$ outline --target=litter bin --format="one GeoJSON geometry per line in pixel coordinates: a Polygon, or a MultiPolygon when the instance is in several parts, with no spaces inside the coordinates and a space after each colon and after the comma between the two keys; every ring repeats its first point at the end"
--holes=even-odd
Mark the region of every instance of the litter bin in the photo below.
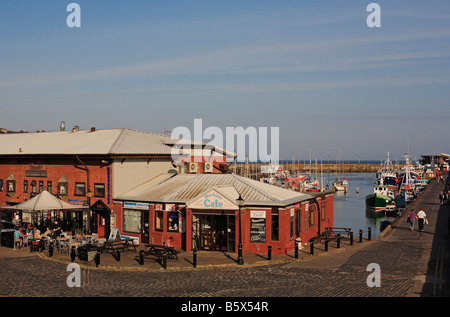
{"type": "Polygon", "coordinates": [[[77,248],[79,261],[80,260],[83,261],[93,261],[96,254],[99,249],[98,247],[92,244],[87,244],[77,248]]]}

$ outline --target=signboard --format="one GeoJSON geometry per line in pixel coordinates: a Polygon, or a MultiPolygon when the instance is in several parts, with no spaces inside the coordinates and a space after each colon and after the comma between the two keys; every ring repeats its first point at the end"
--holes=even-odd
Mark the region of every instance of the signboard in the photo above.
{"type": "Polygon", "coordinates": [[[149,210],[149,205],[148,203],[132,202],[124,202],[124,209],[132,209],[145,210],[149,210]]]}
{"type": "Polygon", "coordinates": [[[238,208],[236,204],[225,198],[214,190],[213,190],[200,197],[192,203],[187,206],[188,208],[193,209],[228,209],[234,210],[238,208]]]}
{"type": "Polygon", "coordinates": [[[111,228],[110,237],[109,235],[108,241],[115,240],[120,240],[121,238],[121,236],[118,228],[111,228]]]}
{"type": "Polygon", "coordinates": [[[264,211],[251,211],[250,214],[251,218],[250,219],[250,242],[265,243],[266,241],[266,212],[264,211]]]}

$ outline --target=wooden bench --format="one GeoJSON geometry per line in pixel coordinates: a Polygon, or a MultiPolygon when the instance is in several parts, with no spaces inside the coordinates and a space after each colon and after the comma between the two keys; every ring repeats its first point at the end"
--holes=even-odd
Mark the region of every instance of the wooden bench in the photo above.
{"type": "Polygon", "coordinates": [[[144,255],[150,255],[158,257],[160,259],[165,256],[170,259],[174,259],[178,260],[177,252],[174,247],[167,246],[163,245],[150,244],[146,244],[144,250],[144,255]]]}
{"type": "Polygon", "coordinates": [[[327,240],[329,240],[328,241],[337,239],[337,235],[340,234],[342,238],[342,234],[347,234],[348,239],[350,236],[351,228],[344,228],[330,227],[326,227],[324,231],[319,235],[315,237],[310,239],[310,242],[321,242],[327,240]]]}
{"type": "Polygon", "coordinates": [[[138,252],[136,250],[137,245],[135,243],[134,245],[134,240],[130,238],[130,239],[113,240],[105,241],[101,249],[101,253],[106,252],[112,251],[112,253],[116,253],[118,251],[126,251],[130,250],[131,246],[133,248],[134,252],[138,252]]]}

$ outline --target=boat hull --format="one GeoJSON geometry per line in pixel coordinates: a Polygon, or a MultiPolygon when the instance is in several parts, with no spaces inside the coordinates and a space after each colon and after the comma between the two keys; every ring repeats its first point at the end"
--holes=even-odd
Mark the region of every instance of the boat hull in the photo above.
{"type": "Polygon", "coordinates": [[[373,210],[378,211],[383,211],[385,210],[387,205],[391,203],[392,203],[392,197],[387,196],[376,193],[372,194],[370,194],[365,197],[366,207],[373,210]]]}

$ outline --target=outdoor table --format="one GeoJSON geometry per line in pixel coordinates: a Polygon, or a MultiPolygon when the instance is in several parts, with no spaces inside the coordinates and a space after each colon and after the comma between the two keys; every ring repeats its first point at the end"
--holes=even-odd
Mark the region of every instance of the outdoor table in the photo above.
{"type": "Polygon", "coordinates": [[[146,244],[145,247],[144,254],[147,255],[153,255],[158,257],[159,258],[163,257],[165,255],[170,259],[174,258],[178,260],[177,252],[174,247],[162,245],[150,244],[146,244]]]}
{"type": "Polygon", "coordinates": [[[128,238],[126,239],[125,239],[105,241],[102,248],[101,247],[102,252],[104,251],[109,252],[107,251],[112,251],[113,253],[119,250],[126,251],[124,250],[129,250],[130,246],[134,248],[134,252],[136,252],[136,247],[138,246],[134,244],[134,239],[128,238]]]}

